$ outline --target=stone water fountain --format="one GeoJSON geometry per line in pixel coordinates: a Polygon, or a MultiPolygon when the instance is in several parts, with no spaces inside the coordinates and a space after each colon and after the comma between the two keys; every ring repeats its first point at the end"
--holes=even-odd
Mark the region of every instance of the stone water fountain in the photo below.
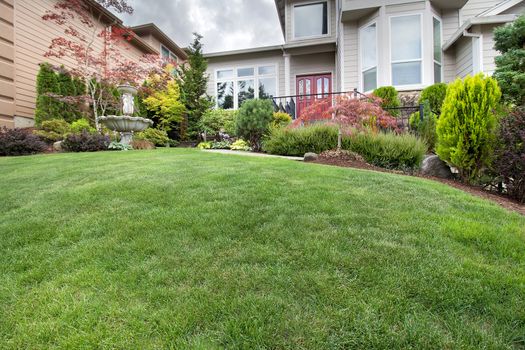
{"type": "Polygon", "coordinates": [[[117,87],[117,89],[120,93],[122,97],[122,108],[123,116],[103,116],[99,118],[100,122],[110,129],[121,134],[121,143],[125,145],[129,145],[133,138],[133,133],[142,131],[153,125],[153,121],[149,119],[138,117],[133,117],[134,109],[135,111],[134,100],[138,90],[129,85],[122,85],[117,87]]]}

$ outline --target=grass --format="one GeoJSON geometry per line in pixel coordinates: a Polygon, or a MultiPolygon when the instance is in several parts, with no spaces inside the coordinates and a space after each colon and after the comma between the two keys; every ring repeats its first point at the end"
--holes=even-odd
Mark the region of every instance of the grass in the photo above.
{"type": "Polygon", "coordinates": [[[165,150],[157,151],[51,155],[0,159],[0,349],[94,349],[453,349],[524,349],[525,343],[525,218],[508,212],[491,203],[437,183],[416,178],[273,159],[212,154],[191,150],[165,150]]]}

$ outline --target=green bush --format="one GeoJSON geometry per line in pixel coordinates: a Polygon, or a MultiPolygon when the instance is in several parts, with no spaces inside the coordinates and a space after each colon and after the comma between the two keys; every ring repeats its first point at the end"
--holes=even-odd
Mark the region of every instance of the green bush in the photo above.
{"type": "Polygon", "coordinates": [[[170,140],[166,131],[161,130],[153,128],[149,128],[133,136],[137,140],[144,140],[152,142],[155,146],[164,147],[171,144],[171,140],[170,140]]]}
{"type": "Polygon", "coordinates": [[[71,126],[66,121],[58,119],[54,119],[52,120],[48,120],[42,121],[40,129],[34,131],[33,133],[41,138],[45,141],[49,143],[53,143],[64,139],[69,132],[71,132],[71,126]]]}
{"type": "Polygon", "coordinates": [[[269,100],[254,99],[245,101],[239,110],[236,122],[236,135],[250,142],[255,152],[261,150],[261,142],[264,135],[268,133],[273,116],[273,106],[271,101],[269,100]]]}
{"type": "Polygon", "coordinates": [[[212,147],[212,143],[210,142],[202,142],[197,145],[197,148],[202,150],[207,149],[211,149],[212,147]]]}
{"type": "Polygon", "coordinates": [[[438,115],[442,114],[441,113],[442,106],[446,96],[448,86],[444,83],[438,83],[425,88],[422,92],[419,101],[420,105],[421,104],[428,100],[430,107],[431,111],[438,115]]]}
{"type": "Polygon", "coordinates": [[[390,86],[384,86],[386,87],[381,87],[373,91],[373,95],[380,98],[382,100],[381,105],[382,108],[387,110],[392,116],[397,117],[400,115],[400,111],[395,109],[386,109],[389,108],[396,108],[401,106],[401,102],[398,96],[398,92],[394,87],[390,86]]]}
{"type": "Polygon", "coordinates": [[[501,96],[501,92],[496,81],[492,78],[486,77],[481,73],[473,77],[469,76],[463,81],[459,78],[449,86],[440,117],[437,123],[437,132],[438,140],[436,150],[440,158],[458,169],[461,177],[464,181],[471,182],[477,180],[485,168],[490,165],[494,144],[497,122],[495,111],[498,107],[501,96]]]}
{"type": "Polygon", "coordinates": [[[298,128],[272,128],[271,133],[268,138],[264,141],[263,146],[264,151],[273,154],[289,156],[301,156],[309,152],[320,153],[337,148],[338,129],[334,126],[319,124],[310,126],[298,128]]]}
{"type": "Polygon", "coordinates": [[[221,131],[231,136],[235,136],[235,126],[237,111],[233,110],[214,109],[206,111],[203,115],[200,123],[200,127],[202,131],[206,132],[207,135],[214,136],[218,135],[221,131]]]}
{"type": "Polygon", "coordinates": [[[379,133],[363,132],[365,133],[359,133],[343,139],[343,148],[359,154],[369,163],[382,168],[406,170],[419,168],[427,150],[426,144],[415,136],[409,134],[379,133]]]}
{"type": "Polygon", "coordinates": [[[62,144],[63,149],[68,152],[92,152],[103,151],[107,150],[110,143],[111,142],[109,136],[102,135],[97,133],[92,134],[85,132],[80,133],[82,134],[69,134],[64,140],[62,144]]]}
{"type": "Polygon", "coordinates": [[[285,127],[291,124],[292,122],[292,118],[288,113],[280,112],[274,112],[273,115],[272,124],[271,122],[272,127],[285,127]]]}
{"type": "Polygon", "coordinates": [[[36,90],[37,96],[35,114],[35,125],[40,126],[44,120],[60,119],[61,103],[54,98],[46,95],[50,93],[55,94],[60,94],[60,85],[59,87],[58,77],[53,68],[50,64],[45,63],[40,65],[40,69],[37,75],[36,82],[37,85],[36,90]]]}
{"type": "Polygon", "coordinates": [[[239,139],[230,145],[230,149],[232,150],[245,151],[250,151],[252,150],[248,142],[245,141],[241,139],[239,139]]]}
{"type": "Polygon", "coordinates": [[[70,131],[73,133],[79,134],[83,132],[94,133],[96,132],[96,129],[90,125],[89,121],[87,119],[81,118],[83,119],[79,119],[72,123],[70,127],[70,131]]]}
{"type": "Polygon", "coordinates": [[[428,151],[434,152],[437,138],[436,129],[437,122],[437,118],[436,114],[432,112],[429,101],[427,100],[423,103],[424,107],[424,117],[421,121],[420,112],[416,112],[410,115],[409,122],[410,127],[413,132],[417,135],[425,142],[428,147],[428,151]]]}

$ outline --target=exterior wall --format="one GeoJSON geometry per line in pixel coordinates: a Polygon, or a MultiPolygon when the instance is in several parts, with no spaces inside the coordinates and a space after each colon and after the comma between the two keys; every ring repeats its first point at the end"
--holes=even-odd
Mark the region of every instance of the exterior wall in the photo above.
{"type": "Polygon", "coordinates": [[[15,56],[14,43],[14,0],[0,0],[0,127],[4,126],[11,127],[15,126],[13,117],[15,106],[15,77],[14,60],[15,56]]]}
{"type": "Polygon", "coordinates": [[[303,42],[312,42],[312,44],[331,38],[335,41],[336,40],[337,20],[337,13],[336,4],[335,0],[328,0],[329,22],[329,35],[314,39],[294,39],[293,24],[293,9],[294,5],[304,3],[313,2],[317,2],[310,0],[292,0],[287,2],[285,9],[285,39],[287,43],[294,42],[294,43],[303,42]]]}
{"type": "Polygon", "coordinates": [[[456,77],[465,78],[468,74],[472,75],[473,71],[473,61],[472,42],[472,38],[461,38],[456,44],[456,77]]]}
{"type": "Polygon", "coordinates": [[[277,87],[278,89],[277,94],[281,96],[285,94],[285,83],[284,60],[282,51],[271,51],[267,52],[263,52],[234,55],[208,58],[208,71],[209,79],[207,93],[216,99],[216,70],[220,69],[264,65],[277,65],[277,80],[278,82],[277,87]]]}
{"type": "Polygon", "coordinates": [[[335,91],[335,82],[337,79],[335,68],[335,52],[328,53],[308,54],[291,57],[291,79],[290,84],[292,95],[296,95],[296,76],[327,73],[331,73],[332,77],[332,90],[335,91]]]}
{"type": "MultiPolygon", "coordinates": [[[[40,63],[47,62],[56,65],[64,65],[67,69],[77,65],[73,59],[65,57],[60,59],[44,57],[44,53],[47,51],[52,39],[64,35],[62,28],[50,22],[43,22],[42,17],[47,10],[52,10],[56,0],[17,0],[15,8],[15,44],[16,88],[16,106],[14,114],[22,126],[28,126],[33,122],[36,97],[36,77],[38,73],[40,63]]],[[[127,41],[120,44],[122,55],[129,59],[138,59],[142,56],[143,52],[127,41]]],[[[90,31],[77,21],[75,28],[84,35],[91,35],[90,31]]],[[[101,51],[104,44],[102,40],[97,38],[94,45],[95,51],[101,51]]],[[[102,30],[104,26],[101,22],[97,27],[97,31],[102,30]]]]}
{"type": "Polygon", "coordinates": [[[344,35],[344,51],[345,55],[343,60],[344,64],[343,73],[343,78],[344,84],[342,88],[345,91],[350,91],[356,88],[359,88],[358,57],[358,24],[354,21],[349,23],[344,23],[343,29],[344,35]]]}
{"type": "Polygon", "coordinates": [[[459,23],[460,18],[459,17],[459,10],[452,10],[450,11],[443,11],[441,15],[442,19],[443,33],[443,43],[450,39],[453,34],[457,31],[460,26],[459,23]]]}
{"type": "Polygon", "coordinates": [[[504,14],[524,14],[525,12],[525,2],[523,2],[519,4],[501,13],[504,14]]]}
{"type": "Polygon", "coordinates": [[[476,16],[485,11],[495,6],[501,2],[501,0],[469,0],[465,6],[461,9],[460,14],[461,23],[465,22],[469,19],[476,16]]]}

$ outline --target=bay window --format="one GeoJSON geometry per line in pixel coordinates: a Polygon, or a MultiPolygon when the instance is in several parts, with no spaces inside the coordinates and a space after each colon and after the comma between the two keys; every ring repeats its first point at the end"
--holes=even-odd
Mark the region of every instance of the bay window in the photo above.
{"type": "Polygon", "coordinates": [[[418,85],[422,84],[422,69],[423,65],[422,54],[422,23],[421,15],[404,15],[406,16],[391,17],[390,25],[391,49],[391,59],[392,85],[397,86],[403,86],[418,85]]]}
{"type": "Polygon", "coordinates": [[[216,76],[217,82],[216,87],[217,107],[223,109],[238,109],[246,100],[258,98],[264,99],[273,97],[277,95],[277,74],[275,65],[265,66],[241,67],[234,69],[224,69],[216,71],[216,76]]]}
{"type": "Polygon", "coordinates": [[[442,82],[442,28],[441,21],[435,17],[433,17],[433,43],[434,51],[433,55],[434,59],[434,83],[438,83],[442,82]]]}
{"type": "Polygon", "coordinates": [[[293,10],[293,18],[294,38],[298,39],[300,38],[317,37],[329,34],[328,33],[328,1],[323,1],[321,2],[317,2],[304,4],[294,5],[293,10]]]}
{"type": "Polygon", "coordinates": [[[363,90],[366,92],[371,91],[377,88],[377,26],[375,23],[360,29],[360,39],[361,75],[363,90]]]}

